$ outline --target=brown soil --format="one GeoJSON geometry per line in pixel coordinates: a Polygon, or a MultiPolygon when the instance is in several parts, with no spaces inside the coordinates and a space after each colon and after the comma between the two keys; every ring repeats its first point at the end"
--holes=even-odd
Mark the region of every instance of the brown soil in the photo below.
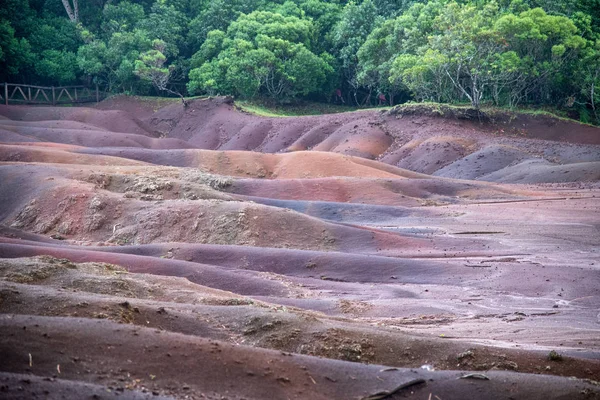
{"type": "Polygon", "coordinates": [[[178,103],[134,99],[122,96],[102,102],[96,108],[0,107],[0,394],[0,398],[71,398],[308,399],[584,399],[600,397],[600,275],[598,271],[600,231],[600,129],[543,116],[476,115],[469,111],[408,107],[384,113],[372,111],[298,118],[262,118],[239,111],[229,98],[195,100],[185,109],[178,103]]]}

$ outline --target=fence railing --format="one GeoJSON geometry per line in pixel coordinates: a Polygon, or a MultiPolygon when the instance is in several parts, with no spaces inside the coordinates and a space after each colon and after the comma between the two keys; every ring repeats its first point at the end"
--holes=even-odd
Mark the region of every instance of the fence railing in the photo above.
{"type": "Polygon", "coordinates": [[[50,87],[4,83],[0,95],[0,102],[6,105],[13,104],[46,104],[55,105],[59,104],[80,103],[98,102],[106,97],[106,92],[99,90],[98,84],[94,87],[82,86],[64,86],[50,87]]]}

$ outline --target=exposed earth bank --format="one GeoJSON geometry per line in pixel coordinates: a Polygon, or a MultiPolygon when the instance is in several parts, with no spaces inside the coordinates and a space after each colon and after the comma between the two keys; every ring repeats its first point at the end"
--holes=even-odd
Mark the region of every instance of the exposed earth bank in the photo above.
{"type": "Polygon", "coordinates": [[[475,114],[471,111],[437,106],[408,106],[387,110],[304,117],[266,118],[242,112],[229,98],[195,99],[188,107],[117,96],[90,108],[0,106],[0,398],[93,398],[330,399],[567,399],[600,398],[600,129],[543,115],[475,114]]]}

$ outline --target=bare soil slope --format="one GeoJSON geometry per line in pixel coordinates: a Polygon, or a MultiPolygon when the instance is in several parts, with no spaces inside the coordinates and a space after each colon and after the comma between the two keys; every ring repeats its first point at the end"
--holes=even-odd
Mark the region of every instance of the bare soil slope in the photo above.
{"type": "Polygon", "coordinates": [[[97,108],[0,107],[0,397],[99,398],[320,399],[581,399],[600,398],[600,129],[540,116],[485,119],[443,108],[434,110],[407,108],[310,117],[264,118],[241,112],[229,98],[194,100],[188,107],[119,97],[100,103],[97,108]]]}

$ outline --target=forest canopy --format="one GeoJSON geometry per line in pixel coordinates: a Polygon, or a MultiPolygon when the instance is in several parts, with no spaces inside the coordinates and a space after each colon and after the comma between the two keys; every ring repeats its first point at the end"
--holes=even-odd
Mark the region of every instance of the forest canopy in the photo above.
{"type": "Polygon", "coordinates": [[[393,104],[409,100],[472,104],[476,108],[482,105],[551,107],[569,110],[585,122],[600,123],[600,94],[600,0],[562,0],[555,2],[532,0],[465,1],[459,0],[412,1],[408,0],[140,0],[3,0],[0,5],[0,80],[5,82],[49,85],[98,84],[112,93],[148,94],[231,95],[242,98],[265,98],[284,103],[300,99],[368,105],[383,101],[393,104]]]}

